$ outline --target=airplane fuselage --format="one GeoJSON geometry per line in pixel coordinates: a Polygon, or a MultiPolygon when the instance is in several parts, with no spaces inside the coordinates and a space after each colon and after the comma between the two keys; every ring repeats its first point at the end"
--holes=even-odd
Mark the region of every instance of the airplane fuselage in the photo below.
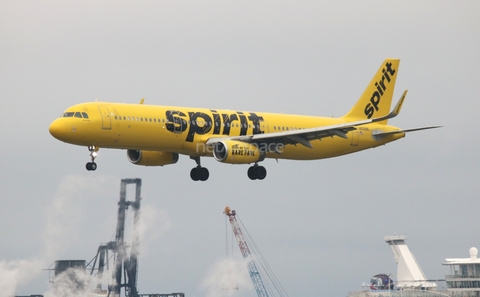
{"type": "MultiPolygon", "coordinates": [[[[296,115],[211,109],[192,108],[99,102],[93,102],[75,105],[66,110],[63,116],[53,122],[50,130],[55,137],[65,142],[82,146],[92,146],[103,148],[172,152],[193,156],[212,156],[212,150],[205,144],[208,138],[217,137],[249,136],[259,134],[291,131],[345,123],[345,119],[296,115]],[[87,114],[88,118],[77,116],[87,114]]],[[[346,139],[334,136],[311,141],[312,148],[301,145],[286,145],[279,148],[281,152],[271,150],[266,154],[266,158],[305,160],[323,159],[347,154],[378,146],[404,137],[404,133],[393,134],[379,139],[372,135],[372,131],[395,131],[399,128],[382,124],[372,123],[360,127],[356,130],[348,133],[346,139]]]]}

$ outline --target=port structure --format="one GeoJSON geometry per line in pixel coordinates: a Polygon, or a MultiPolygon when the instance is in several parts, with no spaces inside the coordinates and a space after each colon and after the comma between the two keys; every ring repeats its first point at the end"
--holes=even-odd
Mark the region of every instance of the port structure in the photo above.
{"type": "MultiPolygon", "coordinates": [[[[117,227],[116,225],[115,241],[111,241],[98,247],[95,257],[88,263],[84,260],[57,260],[46,270],[54,271],[54,277],[49,277],[55,289],[57,282],[57,277],[62,274],[66,274],[67,278],[67,284],[73,284],[72,295],[93,296],[120,297],[122,288],[124,289],[124,296],[129,297],[185,297],[185,293],[178,293],[160,294],[156,293],[144,294],[139,294],[137,287],[139,245],[138,224],[140,216],[141,186],[142,184],[141,179],[121,179],[120,198],[118,204],[117,227]],[[127,212],[130,209],[133,213],[132,241],[129,246],[125,241],[125,224],[127,212]],[[135,201],[127,201],[127,187],[130,183],[135,185],[135,201]],[[103,290],[102,286],[105,272],[112,272],[111,276],[108,280],[108,290],[103,290]],[[96,278],[97,282],[96,287],[93,292],[87,292],[88,287],[95,278],[94,272],[97,271],[96,278]],[[91,269],[88,281],[86,277],[87,269],[91,269]],[[113,267],[110,271],[110,263],[113,257],[113,267]],[[49,268],[54,264],[54,269],[49,268]],[[69,271],[72,269],[76,271],[69,271]]],[[[41,295],[30,295],[33,297],[44,297],[41,295]]],[[[66,280],[59,279],[59,285],[66,280]]]]}
{"type": "Polygon", "coordinates": [[[114,258],[114,264],[111,281],[108,286],[108,296],[120,297],[121,289],[124,288],[126,297],[139,297],[137,288],[138,268],[139,240],[137,226],[140,214],[141,188],[142,183],[141,179],[136,178],[132,179],[121,179],[120,199],[118,205],[118,210],[116,231],[115,240],[99,246],[92,267],[91,274],[93,274],[98,260],[96,292],[102,292],[102,282],[104,274],[104,267],[108,267],[109,259],[108,252],[112,251],[114,258]],[[130,247],[130,255],[128,255],[127,250],[129,246],[125,242],[125,223],[126,213],[129,208],[133,211],[133,217],[132,240],[130,247]],[[127,185],[135,184],[135,201],[126,201],[127,185]]]}

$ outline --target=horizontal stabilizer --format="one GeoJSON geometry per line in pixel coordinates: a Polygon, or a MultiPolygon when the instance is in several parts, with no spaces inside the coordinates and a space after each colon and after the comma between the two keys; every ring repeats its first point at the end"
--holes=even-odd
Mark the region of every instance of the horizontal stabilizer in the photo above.
{"type": "Polygon", "coordinates": [[[439,128],[443,126],[428,126],[430,127],[426,127],[407,129],[397,130],[393,131],[383,132],[378,131],[378,132],[373,131],[372,135],[376,137],[384,136],[394,134],[410,132],[423,130],[439,128]]]}

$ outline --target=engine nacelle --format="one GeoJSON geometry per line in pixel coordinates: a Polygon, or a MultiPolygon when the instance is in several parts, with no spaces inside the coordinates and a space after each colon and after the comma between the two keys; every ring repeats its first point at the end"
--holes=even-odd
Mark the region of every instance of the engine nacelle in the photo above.
{"type": "Polygon", "coordinates": [[[170,164],[174,164],[178,161],[179,155],[176,153],[157,151],[147,151],[131,150],[127,150],[127,154],[128,160],[132,163],[136,165],[153,166],[162,166],[170,164]]]}
{"type": "Polygon", "coordinates": [[[220,162],[232,164],[247,164],[262,161],[265,159],[265,153],[261,151],[257,145],[238,141],[228,140],[217,142],[214,145],[213,155],[216,160],[220,162]]]}

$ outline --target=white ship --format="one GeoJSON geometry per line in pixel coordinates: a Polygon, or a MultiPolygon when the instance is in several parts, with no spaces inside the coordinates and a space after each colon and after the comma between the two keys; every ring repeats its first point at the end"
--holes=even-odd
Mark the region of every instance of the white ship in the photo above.
{"type": "Polygon", "coordinates": [[[463,258],[447,259],[441,264],[450,266],[451,270],[451,275],[446,275],[445,280],[436,280],[446,282],[447,289],[438,290],[436,281],[428,280],[411,252],[405,242],[406,236],[387,236],[383,239],[391,247],[397,267],[396,281],[392,280],[389,275],[383,274],[379,274],[372,276],[369,284],[362,284],[362,291],[348,293],[348,297],[456,297],[480,297],[480,259],[477,257],[478,251],[475,247],[470,248],[470,258],[463,258]]]}

